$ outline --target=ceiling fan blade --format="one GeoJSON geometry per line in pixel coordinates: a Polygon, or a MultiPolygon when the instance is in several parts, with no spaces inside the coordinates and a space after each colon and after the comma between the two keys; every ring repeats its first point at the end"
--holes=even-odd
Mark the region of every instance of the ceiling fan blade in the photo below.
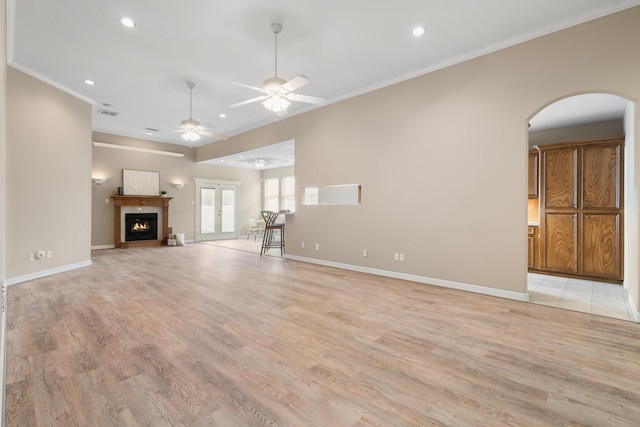
{"type": "Polygon", "coordinates": [[[323,98],[311,96],[290,93],[286,95],[286,98],[292,101],[295,101],[307,103],[319,105],[326,105],[328,101],[326,98],[323,98]]]}
{"type": "Polygon", "coordinates": [[[229,107],[235,107],[244,105],[249,104],[255,102],[261,101],[266,99],[270,97],[268,95],[264,95],[262,96],[261,96],[254,98],[241,102],[232,105],[229,107]]]}
{"type": "Polygon", "coordinates": [[[227,136],[222,135],[205,130],[199,129],[196,133],[200,134],[200,135],[216,139],[222,140],[226,140],[227,138],[227,136]]]}
{"type": "Polygon", "coordinates": [[[281,86],[289,92],[295,91],[297,89],[309,83],[310,82],[308,78],[306,76],[302,75],[298,75],[285,83],[281,86]]]}
{"type": "Polygon", "coordinates": [[[255,85],[244,84],[246,83],[232,81],[230,83],[235,85],[247,88],[258,91],[264,93],[268,93],[263,89],[265,88],[254,86],[255,85]]]}

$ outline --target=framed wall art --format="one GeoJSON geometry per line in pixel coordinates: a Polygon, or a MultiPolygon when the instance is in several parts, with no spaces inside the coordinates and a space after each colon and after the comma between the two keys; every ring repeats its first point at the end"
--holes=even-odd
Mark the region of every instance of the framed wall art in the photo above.
{"type": "Polygon", "coordinates": [[[123,169],[123,191],[124,195],[137,195],[160,196],[160,173],[155,171],[146,171],[123,169]]]}

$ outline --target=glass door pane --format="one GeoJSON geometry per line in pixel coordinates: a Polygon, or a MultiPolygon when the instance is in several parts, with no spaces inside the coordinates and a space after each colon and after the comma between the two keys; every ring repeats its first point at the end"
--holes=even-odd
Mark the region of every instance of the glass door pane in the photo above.
{"type": "Polygon", "coordinates": [[[208,188],[202,187],[200,197],[201,202],[200,211],[200,234],[211,234],[216,232],[216,188],[208,188]]]}
{"type": "Polygon", "coordinates": [[[232,233],[236,231],[236,192],[235,187],[231,188],[222,188],[222,204],[221,231],[223,233],[232,233]]]}

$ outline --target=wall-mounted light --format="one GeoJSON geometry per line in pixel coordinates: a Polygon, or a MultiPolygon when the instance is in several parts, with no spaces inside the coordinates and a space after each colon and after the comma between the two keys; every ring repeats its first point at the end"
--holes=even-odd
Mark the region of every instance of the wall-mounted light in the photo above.
{"type": "Polygon", "coordinates": [[[97,185],[100,185],[107,181],[106,180],[105,178],[92,178],[92,182],[97,185]]]}
{"type": "Polygon", "coordinates": [[[184,183],[179,182],[175,182],[174,184],[173,182],[173,186],[178,189],[179,189],[183,188],[184,184],[184,183]]]}

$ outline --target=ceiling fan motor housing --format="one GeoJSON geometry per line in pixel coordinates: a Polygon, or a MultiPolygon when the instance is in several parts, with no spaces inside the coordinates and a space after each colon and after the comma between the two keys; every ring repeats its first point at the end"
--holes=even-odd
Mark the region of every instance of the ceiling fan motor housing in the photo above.
{"type": "Polygon", "coordinates": [[[275,34],[279,34],[282,30],[282,24],[280,23],[271,23],[270,27],[271,27],[272,32],[275,34]]]}
{"type": "Polygon", "coordinates": [[[200,126],[200,122],[197,121],[193,119],[186,119],[181,122],[181,124],[185,129],[189,130],[197,128],[200,126]]]}
{"type": "Polygon", "coordinates": [[[263,81],[263,86],[264,90],[270,94],[278,94],[283,95],[289,92],[286,89],[282,87],[287,81],[283,79],[276,76],[270,78],[263,81]]]}

